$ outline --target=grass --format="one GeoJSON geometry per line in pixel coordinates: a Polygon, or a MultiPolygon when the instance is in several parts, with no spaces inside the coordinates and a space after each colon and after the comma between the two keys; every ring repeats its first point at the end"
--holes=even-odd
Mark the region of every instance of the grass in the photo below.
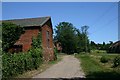
{"type": "Polygon", "coordinates": [[[120,54],[108,54],[104,52],[103,54],[103,52],[99,53],[101,52],[97,53],[93,52],[94,53],[86,54],[78,54],[74,56],[77,57],[79,60],[80,58],[82,68],[85,73],[87,79],[88,78],[111,78],[109,79],[117,78],[115,79],[120,78],[120,71],[117,70],[119,69],[112,68],[112,61],[114,58],[115,57],[119,55],[120,54]],[[101,63],[100,60],[101,56],[105,56],[109,58],[111,60],[107,63],[101,63]]]}
{"type": "Polygon", "coordinates": [[[97,71],[101,71],[103,69],[101,67],[97,62],[90,58],[91,57],[87,54],[81,55],[78,54],[76,57],[81,59],[82,64],[81,62],[82,67],[85,72],[86,75],[89,75],[89,73],[97,71]]]}
{"type": "Polygon", "coordinates": [[[48,68],[57,63],[60,61],[61,61],[63,55],[58,55],[58,59],[54,61],[46,62],[43,63],[37,70],[33,70],[25,72],[24,73],[19,75],[16,77],[14,78],[31,78],[36,75],[39,74],[44,71],[48,68]]]}

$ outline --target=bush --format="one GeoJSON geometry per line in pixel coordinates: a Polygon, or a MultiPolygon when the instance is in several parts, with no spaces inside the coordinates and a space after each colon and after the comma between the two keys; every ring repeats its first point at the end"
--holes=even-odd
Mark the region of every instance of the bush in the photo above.
{"type": "Polygon", "coordinates": [[[23,28],[15,24],[8,22],[3,22],[2,25],[2,47],[3,51],[7,51],[11,46],[13,46],[17,39],[18,40],[20,36],[24,31],[23,28]]]}
{"type": "Polygon", "coordinates": [[[2,70],[2,75],[3,73],[2,77],[4,78],[8,77],[6,78],[10,77],[15,76],[19,74],[21,74],[25,71],[35,69],[37,69],[42,62],[42,50],[37,48],[35,49],[31,49],[29,52],[25,53],[16,53],[18,54],[14,53],[15,54],[8,53],[4,53],[2,57],[3,64],[1,65],[3,65],[2,70]]]}
{"type": "Polygon", "coordinates": [[[118,56],[114,58],[113,63],[113,67],[115,67],[120,66],[120,56],[118,56]]]}
{"type": "Polygon", "coordinates": [[[37,37],[33,37],[32,40],[32,47],[35,48],[42,48],[42,44],[41,46],[42,41],[42,37],[40,32],[39,32],[37,37]]]}
{"type": "Polygon", "coordinates": [[[31,49],[29,53],[30,53],[32,58],[33,64],[35,69],[37,69],[42,62],[42,53],[41,55],[42,51],[42,50],[38,48],[34,48],[36,49],[31,49]]]}
{"type": "Polygon", "coordinates": [[[24,59],[23,61],[24,57],[22,53],[20,54],[16,54],[4,53],[2,57],[3,64],[1,65],[3,65],[2,70],[3,77],[7,77],[19,74],[19,73],[23,73],[24,69],[24,59]]]}
{"type": "Polygon", "coordinates": [[[100,62],[105,63],[107,63],[109,60],[110,59],[105,56],[103,56],[100,58],[100,62]]]}

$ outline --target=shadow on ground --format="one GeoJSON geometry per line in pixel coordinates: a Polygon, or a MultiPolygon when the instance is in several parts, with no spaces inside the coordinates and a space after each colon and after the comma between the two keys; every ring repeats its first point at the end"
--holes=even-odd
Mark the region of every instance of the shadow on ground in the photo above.
{"type": "MultiPolygon", "coordinates": [[[[120,80],[120,73],[114,72],[115,71],[111,72],[94,72],[87,75],[86,78],[77,77],[69,78],[9,78],[9,80],[120,80]]],[[[4,79],[2,80],[6,80],[8,79],[4,79]]]]}
{"type": "Polygon", "coordinates": [[[76,78],[65,78],[53,79],[56,80],[120,80],[120,73],[114,72],[115,71],[111,72],[94,72],[87,75],[86,78],[74,77],[76,78]]]}
{"type": "Polygon", "coordinates": [[[87,75],[86,78],[105,78],[116,79],[120,79],[120,73],[118,73],[114,71],[110,72],[94,72],[87,75]]]}

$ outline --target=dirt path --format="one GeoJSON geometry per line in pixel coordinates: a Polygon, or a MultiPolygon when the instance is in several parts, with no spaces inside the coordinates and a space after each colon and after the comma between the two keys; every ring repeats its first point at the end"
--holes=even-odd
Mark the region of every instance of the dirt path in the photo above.
{"type": "Polygon", "coordinates": [[[84,74],[82,70],[81,69],[79,60],[73,56],[69,55],[65,55],[67,56],[64,56],[62,60],[56,64],[52,66],[45,71],[33,77],[34,78],[67,78],[80,77],[84,77],[84,74]]]}

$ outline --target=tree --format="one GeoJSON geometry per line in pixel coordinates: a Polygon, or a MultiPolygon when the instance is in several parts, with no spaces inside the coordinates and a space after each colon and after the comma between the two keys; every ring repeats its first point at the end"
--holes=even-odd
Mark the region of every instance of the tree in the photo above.
{"type": "Polygon", "coordinates": [[[75,34],[76,36],[75,31],[75,27],[73,26],[74,25],[68,22],[63,22],[59,23],[56,27],[56,31],[55,29],[56,34],[55,39],[56,39],[60,42],[62,43],[63,52],[67,53],[68,54],[74,53],[76,48],[76,38],[75,34]]]}
{"type": "Polygon", "coordinates": [[[89,52],[90,50],[90,48],[88,36],[88,32],[89,26],[85,26],[87,25],[81,27],[82,35],[82,40],[83,46],[81,47],[84,47],[85,51],[85,52],[89,52]]]}
{"type": "Polygon", "coordinates": [[[76,29],[76,33],[77,31],[76,36],[76,45],[77,43],[76,52],[78,53],[83,51],[83,47],[81,47],[82,45],[82,35],[80,30],[78,29],[76,29]]]}
{"type": "Polygon", "coordinates": [[[54,38],[54,40],[56,40],[60,42],[61,42],[62,46],[63,52],[69,54],[77,52],[78,53],[83,51],[88,52],[90,50],[89,45],[89,40],[87,35],[88,31],[87,33],[88,27],[89,26],[84,26],[80,29],[82,29],[82,34],[80,30],[74,27],[72,23],[66,22],[62,22],[60,23],[56,26],[55,33],[56,34],[54,38]]]}
{"type": "Polygon", "coordinates": [[[13,45],[16,41],[17,40],[18,40],[23,31],[23,28],[19,26],[9,22],[3,22],[2,25],[2,47],[3,51],[7,51],[7,49],[9,49],[12,45],[13,47],[13,45]]]}
{"type": "Polygon", "coordinates": [[[97,44],[93,41],[91,41],[90,45],[91,49],[97,49],[97,44]]]}

